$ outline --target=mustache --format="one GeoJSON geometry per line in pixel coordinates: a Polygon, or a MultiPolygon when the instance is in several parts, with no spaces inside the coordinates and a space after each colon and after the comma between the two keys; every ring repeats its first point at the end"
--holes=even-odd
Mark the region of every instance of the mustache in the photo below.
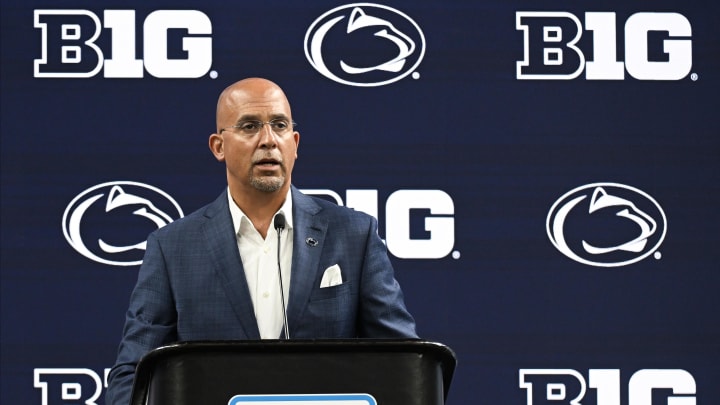
{"type": "Polygon", "coordinates": [[[282,165],[283,161],[282,155],[278,153],[264,153],[256,153],[252,158],[251,163],[255,164],[272,161],[278,163],[282,165]]]}

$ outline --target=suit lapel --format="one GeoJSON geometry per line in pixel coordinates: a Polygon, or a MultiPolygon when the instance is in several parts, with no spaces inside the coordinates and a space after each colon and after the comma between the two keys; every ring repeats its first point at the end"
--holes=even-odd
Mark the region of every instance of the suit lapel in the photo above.
{"type": "Polygon", "coordinates": [[[310,197],[306,196],[293,187],[292,191],[293,205],[293,250],[290,295],[288,305],[288,323],[292,333],[293,322],[301,318],[306,307],[315,282],[323,246],[328,224],[326,219],[316,216],[322,210],[310,197]],[[318,244],[308,243],[309,239],[314,239],[318,244]]]}
{"type": "Polygon", "coordinates": [[[250,339],[260,339],[259,331],[255,317],[254,310],[237,245],[236,232],[233,228],[233,224],[228,205],[227,189],[218,199],[209,206],[205,213],[207,220],[204,229],[205,238],[210,251],[210,255],[215,272],[222,281],[227,296],[244,332],[245,338],[250,339]]]}

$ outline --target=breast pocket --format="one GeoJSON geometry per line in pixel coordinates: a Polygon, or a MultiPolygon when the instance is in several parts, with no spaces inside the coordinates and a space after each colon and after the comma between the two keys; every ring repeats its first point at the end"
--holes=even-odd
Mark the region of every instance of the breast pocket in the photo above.
{"type": "Polygon", "coordinates": [[[334,286],[322,288],[316,288],[312,293],[310,297],[310,302],[314,302],[333,299],[339,299],[345,296],[349,296],[351,293],[351,282],[347,282],[342,284],[334,286]]]}
{"type": "Polygon", "coordinates": [[[347,338],[355,336],[355,327],[357,323],[358,309],[357,296],[350,283],[345,283],[337,286],[315,289],[311,295],[308,303],[303,321],[313,329],[313,336],[317,338],[347,338]]]}

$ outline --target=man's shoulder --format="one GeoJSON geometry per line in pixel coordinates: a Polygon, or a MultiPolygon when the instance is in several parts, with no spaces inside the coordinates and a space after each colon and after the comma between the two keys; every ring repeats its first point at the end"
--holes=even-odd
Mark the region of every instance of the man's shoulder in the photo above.
{"type": "Polygon", "coordinates": [[[318,211],[317,214],[323,216],[333,219],[348,221],[358,221],[365,222],[374,220],[374,218],[368,214],[361,211],[357,211],[348,207],[339,205],[335,202],[331,201],[315,196],[301,193],[302,197],[307,199],[306,201],[316,206],[318,211]]]}
{"type": "Polygon", "coordinates": [[[199,230],[208,219],[222,212],[223,203],[223,199],[227,199],[224,192],[216,200],[198,209],[183,217],[178,219],[155,231],[156,234],[161,235],[190,232],[193,230],[199,230]]]}

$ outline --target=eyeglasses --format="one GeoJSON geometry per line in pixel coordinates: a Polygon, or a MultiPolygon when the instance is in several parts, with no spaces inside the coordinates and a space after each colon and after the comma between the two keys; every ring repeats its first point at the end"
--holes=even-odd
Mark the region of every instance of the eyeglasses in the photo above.
{"type": "Polygon", "coordinates": [[[243,121],[233,126],[220,129],[219,133],[225,131],[236,130],[241,134],[247,136],[253,136],[260,132],[264,125],[268,124],[275,135],[284,135],[290,131],[294,126],[298,126],[296,122],[278,118],[280,119],[275,119],[265,122],[258,120],[249,120],[243,121]]]}

